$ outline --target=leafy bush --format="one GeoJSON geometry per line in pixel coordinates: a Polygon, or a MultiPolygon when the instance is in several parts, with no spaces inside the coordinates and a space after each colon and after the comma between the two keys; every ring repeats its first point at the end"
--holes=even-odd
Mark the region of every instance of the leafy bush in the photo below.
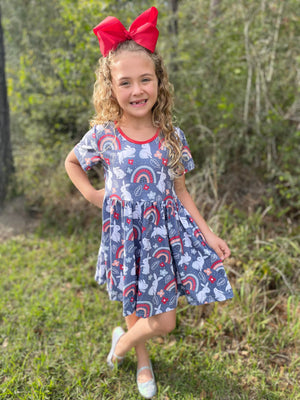
{"type": "MultiPolygon", "coordinates": [[[[295,219],[298,215],[299,200],[298,168],[299,118],[299,61],[298,48],[300,29],[295,12],[299,7],[297,0],[262,2],[258,0],[247,2],[224,0],[219,2],[215,11],[210,10],[208,0],[178,2],[178,13],[173,13],[166,2],[158,1],[160,38],[157,46],[168,64],[176,95],[176,117],[190,140],[192,151],[199,167],[208,180],[214,201],[222,201],[237,171],[253,174],[253,179],[263,182],[275,207],[295,219]],[[225,178],[228,184],[226,190],[222,184],[225,178]]],[[[4,0],[4,21],[7,55],[7,70],[13,138],[16,159],[20,147],[25,162],[16,161],[27,181],[26,194],[32,204],[38,198],[48,198],[47,186],[40,185],[37,170],[41,171],[42,177],[48,169],[46,182],[53,171],[59,171],[61,161],[47,148],[58,150],[58,143],[69,143],[69,149],[88,128],[88,120],[93,114],[91,98],[95,69],[99,55],[98,43],[92,32],[92,27],[109,14],[117,15],[127,27],[140,11],[153,5],[150,1],[122,2],[117,1],[103,2],[88,0],[77,2],[61,0],[55,2],[39,1],[4,0]],[[33,164],[38,159],[36,168],[33,164]],[[33,173],[32,179],[27,178],[33,173]]]]}

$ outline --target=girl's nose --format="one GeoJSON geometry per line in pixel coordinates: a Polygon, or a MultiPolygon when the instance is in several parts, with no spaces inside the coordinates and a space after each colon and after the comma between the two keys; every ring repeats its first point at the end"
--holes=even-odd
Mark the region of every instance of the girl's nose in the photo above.
{"type": "Polygon", "coordinates": [[[135,83],[133,86],[133,94],[137,95],[141,94],[143,90],[142,91],[142,87],[139,83],[135,83]]]}

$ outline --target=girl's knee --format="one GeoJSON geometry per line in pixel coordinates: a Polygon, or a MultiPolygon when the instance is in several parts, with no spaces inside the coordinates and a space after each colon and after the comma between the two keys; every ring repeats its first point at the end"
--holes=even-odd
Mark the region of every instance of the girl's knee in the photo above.
{"type": "Polygon", "coordinates": [[[175,329],[176,325],[176,310],[165,313],[163,313],[153,317],[152,324],[153,328],[154,328],[158,335],[165,335],[169,333],[175,329]]]}
{"type": "Polygon", "coordinates": [[[175,329],[176,325],[176,319],[172,320],[166,321],[162,324],[162,334],[168,334],[170,333],[175,329]]]}

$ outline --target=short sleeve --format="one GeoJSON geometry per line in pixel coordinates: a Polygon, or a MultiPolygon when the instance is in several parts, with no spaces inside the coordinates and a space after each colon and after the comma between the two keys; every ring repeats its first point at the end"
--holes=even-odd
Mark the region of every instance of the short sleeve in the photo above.
{"type": "Polygon", "coordinates": [[[176,132],[178,135],[182,144],[182,163],[184,167],[185,171],[183,172],[185,173],[194,169],[195,168],[195,164],[186,138],[182,130],[178,128],[176,128],[176,132]]]}
{"type": "Polygon", "coordinates": [[[95,165],[102,161],[101,154],[98,148],[99,135],[101,137],[101,130],[99,126],[95,126],[86,133],[78,144],[74,147],[74,151],[77,158],[83,170],[87,171],[91,169],[95,165]]]}

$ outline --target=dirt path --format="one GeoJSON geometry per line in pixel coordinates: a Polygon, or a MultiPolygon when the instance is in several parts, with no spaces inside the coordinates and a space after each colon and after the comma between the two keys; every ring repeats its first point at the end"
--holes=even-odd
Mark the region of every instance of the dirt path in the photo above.
{"type": "Polygon", "coordinates": [[[3,210],[1,210],[0,215],[0,242],[21,234],[25,234],[33,231],[38,224],[38,220],[31,217],[27,214],[25,209],[24,202],[23,198],[18,198],[10,201],[5,205],[3,210]]]}

